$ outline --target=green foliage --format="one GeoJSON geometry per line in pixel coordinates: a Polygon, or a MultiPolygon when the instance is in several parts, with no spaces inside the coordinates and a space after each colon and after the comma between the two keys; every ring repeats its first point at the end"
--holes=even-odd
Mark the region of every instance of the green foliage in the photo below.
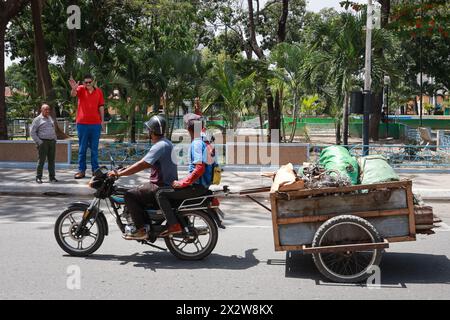
{"type": "Polygon", "coordinates": [[[434,111],[434,105],[430,103],[424,103],[423,106],[424,110],[429,114],[432,114],[432,111],[434,111]]]}
{"type": "Polygon", "coordinates": [[[302,99],[301,106],[301,113],[305,115],[319,115],[323,112],[325,107],[323,103],[320,100],[318,95],[313,95],[311,96],[306,96],[306,97],[302,99]]]}
{"type": "MultiPolygon", "coordinates": [[[[199,1],[171,0],[121,0],[77,1],[82,13],[82,30],[71,31],[65,26],[67,1],[57,0],[45,0],[42,17],[47,55],[51,57],[50,70],[57,104],[62,113],[74,118],[77,100],[70,97],[69,76],[79,80],[87,73],[92,73],[107,98],[115,88],[121,92],[122,100],[107,100],[107,104],[117,109],[121,116],[132,122],[136,105],[139,113],[145,118],[148,105],[159,106],[161,97],[165,96],[164,111],[167,116],[175,116],[181,107],[186,111],[186,101],[193,101],[194,97],[201,96],[204,111],[224,118],[228,127],[235,128],[241,116],[258,114],[263,120],[266,112],[267,87],[274,96],[279,96],[283,114],[297,116],[326,113],[339,120],[342,116],[346,96],[355,88],[361,87],[365,52],[365,5],[351,1],[341,1],[350,10],[340,13],[330,8],[317,13],[306,12],[306,0],[290,0],[285,42],[278,44],[278,27],[282,5],[281,1],[253,2],[256,32],[259,45],[265,52],[267,59],[255,59],[249,39],[248,15],[246,1],[235,0],[199,1]]],[[[391,77],[391,107],[400,106],[419,93],[415,75],[421,71],[436,78],[436,85],[424,85],[424,91],[430,94],[448,86],[450,44],[448,40],[448,1],[425,0],[422,8],[417,1],[391,0],[392,14],[387,29],[373,31],[372,87],[375,92],[381,91],[385,74],[391,77]],[[422,69],[420,65],[420,40],[423,46],[422,69]]],[[[34,57],[34,38],[30,8],[26,7],[21,16],[14,18],[7,31],[7,50],[13,59],[20,58],[20,62],[8,67],[5,80],[13,87],[28,94],[21,96],[16,95],[8,100],[9,115],[25,115],[42,103],[37,95],[34,57]]]]}
{"type": "Polygon", "coordinates": [[[8,114],[9,119],[20,118],[33,118],[38,111],[40,107],[41,103],[39,100],[34,99],[29,95],[22,92],[16,92],[10,97],[6,98],[6,102],[8,114]]]}
{"type": "Polygon", "coordinates": [[[254,89],[254,84],[255,72],[241,78],[236,71],[236,64],[228,57],[224,55],[219,55],[217,59],[214,63],[209,78],[206,83],[205,91],[203,97],[207,103],[204,112],[208,111],[208,108],[217,107],[217,111],[222,115],[227,124],[228,128],[236,129],[238,121],[241,117],[248,114],[249,93],[254,89]]]}

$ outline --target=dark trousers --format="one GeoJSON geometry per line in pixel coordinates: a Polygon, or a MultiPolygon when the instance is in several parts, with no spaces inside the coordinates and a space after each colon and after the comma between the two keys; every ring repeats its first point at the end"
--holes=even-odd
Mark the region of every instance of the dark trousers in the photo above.
{"type": "Polygon", "coordinates": [[[36,173],[36,178],[42,178],[43,173],[43,169],[46,159],[48,159],[48,165],[49,177],[50,179],[55,178],[55,164],[56,144],[56,140],[43,140],[42,144],[38,146],[38,156],[39,156],[36,173]]]}
{"type": "Polygon", "coordinates": [[[156,206],[155,194],[159,187],[158,185],[151,183],[147,183],[135,188],[131,189],[127,191],[124,198],[126,205],[133,220],[135,224],[137,229],[143,228],[147,221],[145,209],[147,207],[156,206]]]}
{"type": "Polygon", "coordinates": [[[166,217],[168,224],[171,225],[179,223],[177,218],[172,208],[171,201],[176,200],[183,200],[189,198],[199,197],[207,194],[208,190],[204,186],[200,185],[192,185],[185,188],[179,189],[175,189],[168,187],[164,187],[159,189],[156,193],[156,199],[160,207],[163,211],[166,217]]]}

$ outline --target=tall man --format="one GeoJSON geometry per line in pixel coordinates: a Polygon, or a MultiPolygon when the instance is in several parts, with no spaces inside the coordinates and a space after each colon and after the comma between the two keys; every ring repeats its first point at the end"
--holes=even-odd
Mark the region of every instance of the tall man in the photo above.
{"type": "Polygon", "coordinates": [[[79,143],[78,164],[79,170],[74,177],[76,179],[80,179],[85,177],[85,172],[87,167],[86,162],[86,157],[87,149],[90,148],[91,152],[91,160],[92,172],[95,172],[99,168],[98,161],[98,148],[101,131],[104,125],[104,98],[101,89],[94,87],[93,82],[93,77],[87,74],[84,78],[84,84],[80,85],[72,77],[69,82],[72,89],[71,94],[72,97],[78,97],[78,104],[76,120],[79,143]]]}
{"type": "Polygon", "coordinates": [[[36,182],[41,184],[42,182],[43,167],[47,158],[48,160],[48,164],[49,178],[50,182],[57,182],[55,175],[55,163],[56,143],[57,137],[56,137],[54,120],[50,116],[50,107],[46,104],[41,105],[41,114],[33,120],[31,127],[31,136],[33,140],[37,145],[39,158],[38,161],[36,176],[36,182]]]}

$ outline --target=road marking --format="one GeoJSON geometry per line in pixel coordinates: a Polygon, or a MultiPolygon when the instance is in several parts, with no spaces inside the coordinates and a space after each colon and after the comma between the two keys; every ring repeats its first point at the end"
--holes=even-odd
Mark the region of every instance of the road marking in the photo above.
{"type": "Polygon", "coordinates": [[[16,221],[0,220],[0,224],[52,224],[56,223],[54,221],[50,222],[42,221],[16,221]]]}
{"type": "Polygon", "coordinates": [[[226,228],[261,228],[268,229],[273,227],[271,226],[250,226],[252,225],[245,226],[247,225],[239,226],[241,225],[231,226],[225,225],[226,228]]]}

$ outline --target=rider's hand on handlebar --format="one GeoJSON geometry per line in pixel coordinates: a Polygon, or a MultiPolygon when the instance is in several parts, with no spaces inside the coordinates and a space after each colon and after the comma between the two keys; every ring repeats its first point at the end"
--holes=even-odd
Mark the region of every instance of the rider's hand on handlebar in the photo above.
{"type": "Polygon", "coordinates": [[[112,170],[114,171],[109,171],[107,175],[107,176],[111,178],[112,177],[116,178],[117,179],[119,178],[119,174],[117,170],[112,170]]]}

